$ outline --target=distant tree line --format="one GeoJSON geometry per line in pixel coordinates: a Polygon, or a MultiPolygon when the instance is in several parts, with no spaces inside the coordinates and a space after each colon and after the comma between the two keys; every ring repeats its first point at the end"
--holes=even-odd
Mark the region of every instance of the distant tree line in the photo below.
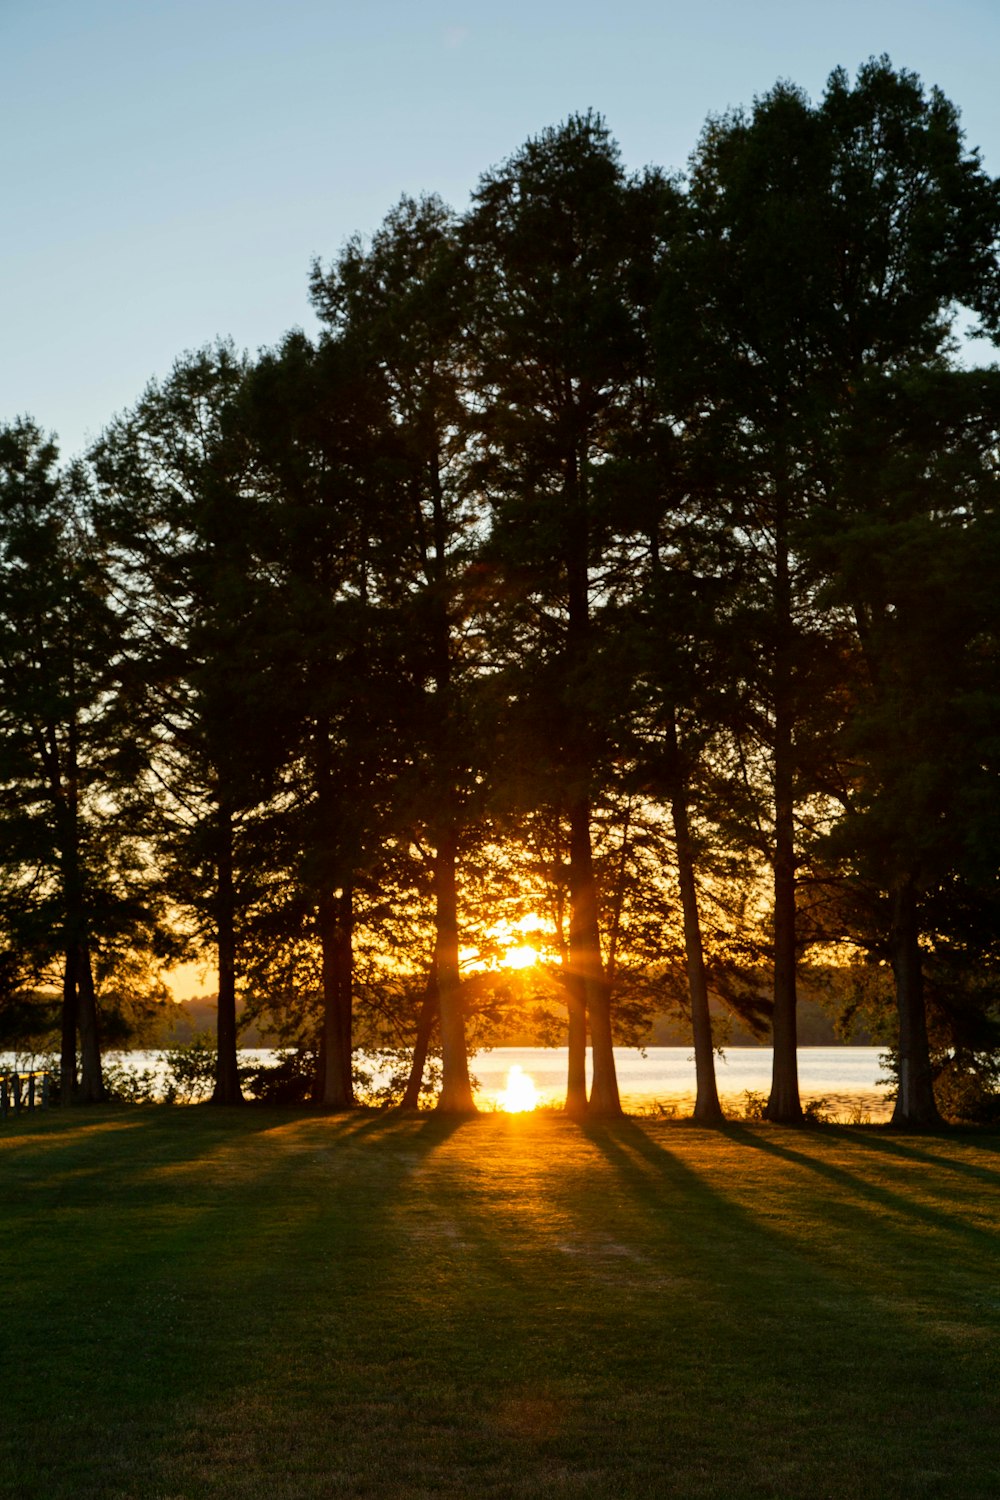
{"type": "Polygon", "coordinates": [[[697,1066],[696,1119],[717,1121],[712,1001],[773,1029],[772,1121],[801,1120],[796,1061],[797,980],[805,963],[852,964],[858,998],[894,1017],[898,1125],[935,1125],[947,1080],[996,1077],[1000,924],[1000,369],[964,367],[957,335],[968,321],[986,338],[1000,328],[1000,186],[965,145],[954,106],[884,58],[831,79],[818,104],[788,84],[706,125],[683,181],[654,168],[630,177],[601,117],[588,113],[544,132],[483,177],[464,217],[432,198],[401,200],[374,236],[311,271],[319,339],[295,332],[253,360],[222,344],[186,355],[70,467],[29,419],[0,429],[0,1013],[17,1018],[47,986],[61,988],[62,1099],[102,1097],[101,1041],[153,996],[165,963],[203,952],[218,966],[217,1103],[238,1102],[237,1005],[316,1057],[315,1098],[330,1109],[350,1108],[357,1030],[413,1048],[413,1104],[429,1047],[440,1049],[442,1110],[472,1110],[467,1051],[510,1008],[569,1044],[566,1111],[619,1114],[613,1041],[640,1038],[652,1007],[671,1001],[689,1013],[697,1066]],[[545,965],[519,975],[466,963],[519,940],[545,949],[545,965]]]}

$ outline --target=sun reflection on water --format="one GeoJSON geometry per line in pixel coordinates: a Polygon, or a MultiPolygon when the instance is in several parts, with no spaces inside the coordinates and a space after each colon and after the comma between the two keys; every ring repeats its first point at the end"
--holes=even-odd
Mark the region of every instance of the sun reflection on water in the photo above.
{"type": "Polygon", "coordinates": [[[524,1072],[520,1064],[513,1064],[507,1073],[506,1088],[497,1095],[498,1108],[503,1111],[513,1113],[532,1112],[537,1106],[539,1101],[538,1093],[532,1078],[524,1072]]]}

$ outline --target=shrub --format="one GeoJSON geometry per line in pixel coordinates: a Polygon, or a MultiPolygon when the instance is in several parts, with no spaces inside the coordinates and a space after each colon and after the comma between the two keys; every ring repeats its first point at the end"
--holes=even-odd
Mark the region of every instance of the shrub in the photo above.
{"type": "Polygon", "coordinates": [[[108,1102],[133,1105],[159,1102],[163,1096],[163,1083],[159,1071],[152,1068],[139,1069],[131,1066],[120,1057],[104,1056],[102,1070],[106,1098],[108,1102]]]}
{"type": "Polygon", "coordinates": [[[265,1104],[291,1105],[308,1103],[313,1097],[318,1059],[316,1051],[310,1048],[289,1048],[280,1053],[276,1062],[258,1064],[240,1069],[241,1086],[257,1101],[265,1104]]]}
{"type": "Polygon", "coordinates": [[[951,1055],[940,1065],[935,1077],[935,1094],[940,1111],[946,1119],[957,1122],[980,1124],[994,1124],[1000,1121],[1000,1061],[995,1054],[969,1054],[961,1059],[951,1055]]]}
{"type": "Polygon", "coordinates": [[[215,1082],[217,1050],[212,1034],[200,1032],[194,1035],[189,1043],[167,1051],[165,1060],[166,1068],[164,1102],[192,1103],[202,1101],[211,1094],[215,1082]]]}
{"type": "Polygon", "coordinates": [[[765,1119],[768,1100],[768,1096],[760,1092],[746,1089],[743,1093],[744,1106],[742,1118],[747,1121],[761,1121],[765,1119]]]}

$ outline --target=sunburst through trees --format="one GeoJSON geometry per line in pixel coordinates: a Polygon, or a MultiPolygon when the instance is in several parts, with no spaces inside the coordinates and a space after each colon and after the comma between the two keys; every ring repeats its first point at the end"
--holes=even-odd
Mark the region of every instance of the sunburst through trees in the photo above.
{"type": "MultiPolygon", "coordinates": [[[[629,176],[605,122],[591,112],[544,131],[483,177],[464,216],[431,197],[401,200],[368,244],[354,240],[310,281],[323,332],[315,343],[298,332],[252,361],[221,344],[184,358],[67,471],[30,423],[0,433],[0,692],[2,1008],[9,1018],[61,991],[64,1101],[100,1097],[100,1028],[118,1014],[121,973],[200,951],[219,970],[217,1102],[240,1101],[235,1044],[241,1007],[308,1058],[317,1103],[350,1109],[356,1048],[381,1047],[409,1060],[408,1105],[420,1100],[426,1058],[440,1056],[440,1109],[474,1110],[468,1051],[512,1032],[568,1045],[567,1110],[620,1114],[613,1043],[642,1040],[654,1012],[673,1007],[692,1019],[700,1120],[720,1118],[713,1066],[720,1011],[773,1030],[772,1121],[798,1121],[797,987],[813,956],[851,955],[854,990],[894,1005],[899,1125],[934,1124],[947,1081],[996,1076],[1000,697],[996,677],[1000,372],[960,368],[954,343],[959,309],[993,337],[1000,321],[1000,190],[964,143],[953,105],[884,58],[831,78],[818,104],[787,83],[705,127],[684,186],[657,168],[629,176]]],[[[530,1079],[509,1079],[507,1109],[529,1108],[530,1079]]]]}

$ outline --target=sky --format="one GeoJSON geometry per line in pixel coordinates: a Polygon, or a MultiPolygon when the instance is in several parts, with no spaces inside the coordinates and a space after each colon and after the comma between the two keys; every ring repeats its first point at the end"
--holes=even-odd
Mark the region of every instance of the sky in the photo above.
{"type": "Polygon", "coordinates": [[[631,170],[649,163],[682,171],[707,116],[746,103],[784,78],[818,97],[831,70],[883,54],[940,88],[961,109],[968,145],[980,147],[986,169],[1000,175],[1000,0],[613,0],[473,0],[72,0],[0,0],[0,124],[5,210],[0,250],[0,423],[26,413],[59,437],[64,456],[81,453],[113,415],[136,402],[149,379],[166,375],[179,354],[225,336],[251,351],[274,344],[292,327],[317,330],[306,292],[311,262],[332,260],[349,235],[370,234],[403,193],[435,192],[461,211],[482,172],[510,157],[529,136],[591,107],[604,115],[631,170]]]}

